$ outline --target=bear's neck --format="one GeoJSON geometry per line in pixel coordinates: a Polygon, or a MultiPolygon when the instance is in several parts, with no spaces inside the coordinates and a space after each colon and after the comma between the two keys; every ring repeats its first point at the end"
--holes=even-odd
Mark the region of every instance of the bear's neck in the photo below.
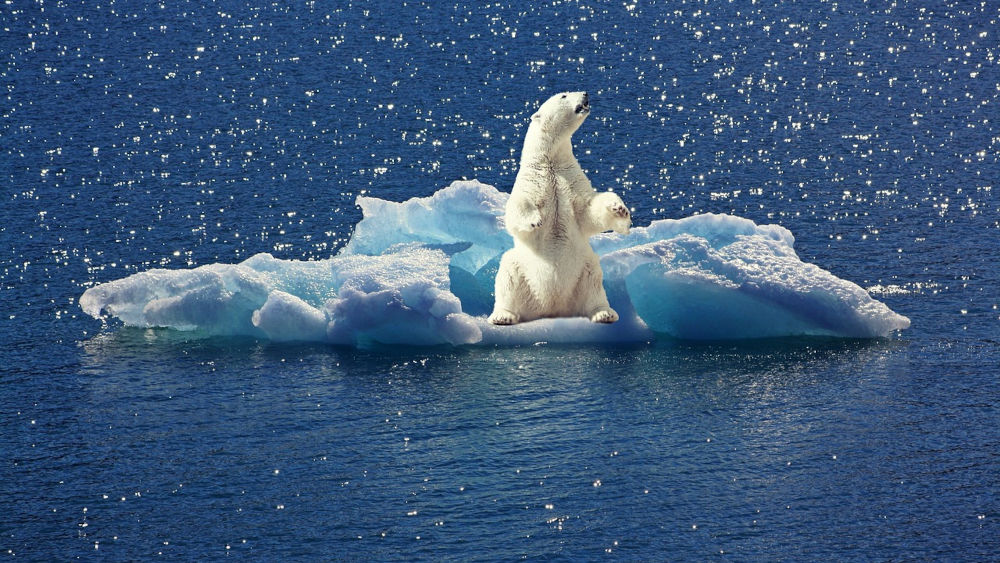
{"type": "Polygon", "coordinates": [[[565,168],[575,166],[577,162],[572,150],[571,135],[556,137],[538,128],[531,126],[525,140],[522,152],[520,166],[535,168],[565,168]]]}

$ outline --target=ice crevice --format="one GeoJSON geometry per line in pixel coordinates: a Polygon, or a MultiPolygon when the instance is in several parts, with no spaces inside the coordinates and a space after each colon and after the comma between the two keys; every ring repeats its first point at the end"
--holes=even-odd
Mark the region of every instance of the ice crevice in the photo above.
{"type": "Polygon", "coordinates": [[[860,338],[884,337],[910,326],[910,321],[871,297],[865,289],[798,258],[791,232],[779,225],[758,225],[745,218],[716,214],[657,220],[626,235],[606,233],[590,239],[602,265],[609,300],[622,319],[611,325],[592,324],[586,319],[547,319],[506,327],[490,326],[485,317],[491,308],[494,277],[501,254],[513,244],[501,221],[507,194],[474,180],[458,181],[428,197],[392,202],[372,197],[357,197],[363,216],[350,240],[335,257],[316,261],[283,260],[261,253],[238,264],[211,264],[184,270],[153,269],[92,287],[79,299],[84,312],[95,317],[114,316],[128,326],[173,328],[203,335],[245,335],[277,341],[313,341],[352,346],[391,344],[422,345],[449,344],[518,345],[543,341],[552,343],[650,341],[661,335],[680,339],[717,340],[809,335],[860,338]]]}

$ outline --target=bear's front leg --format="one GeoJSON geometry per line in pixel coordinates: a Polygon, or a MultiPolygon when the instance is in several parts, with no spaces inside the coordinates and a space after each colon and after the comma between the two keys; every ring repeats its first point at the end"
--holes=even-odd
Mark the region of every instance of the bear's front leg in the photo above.
{"type": "Polygon", "coordinates": [[[507,204],[505,218],[504,218],[507,230],[512,236],[525,235],[529,234],[537,230],[542,225],[542,216],[540,208],[526,198],[512,195],[507,204]]]}
{"type": "Polygon", "coordinates": [[[591,200],[589,208],[591,219],[597,227],[597,232],[612,230],[620,234],[629,234],[631,225],[631,214],[619,196],[612,192],[603,192],[594,196],[591,200]]]}

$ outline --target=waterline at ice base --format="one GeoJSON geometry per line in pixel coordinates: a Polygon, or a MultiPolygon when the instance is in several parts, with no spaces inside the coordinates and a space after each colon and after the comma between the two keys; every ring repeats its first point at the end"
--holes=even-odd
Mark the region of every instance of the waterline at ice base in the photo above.
{"type": "Polygon", "coordinates": [[[84,311],[94,317],[114,316],[130,327],[169,327],[205,336],[244,335],[277,341],[312,341],[351,346],[455,344],[510,345],[538,343],[643,342],[663,338],[698,340],[729,340],[791,336],[884,337],[909,327],[911,321],[870,296],[864,288],[798,258],[791,232],[778,225],[760,225],[732,215],[702,214],[678,220],[657,220],[626,235],[606,233],[590,239],[601,261],[609,302],[622,318],[612,325],[595,324],[584,318],[545,319],[512,326],[494,326],[487,322],[499,258],[513,243],[502,222],[507,194],[477,181],[458,181],[426,198],[414,198],[401,203],[361,196],[357,201],[364,214],[348,244],[335,257],[318,261],[281,260],[261,253],[238,264],[210,264],[186,270],[154,269],[89,288],[79,300],[84,311]]]}

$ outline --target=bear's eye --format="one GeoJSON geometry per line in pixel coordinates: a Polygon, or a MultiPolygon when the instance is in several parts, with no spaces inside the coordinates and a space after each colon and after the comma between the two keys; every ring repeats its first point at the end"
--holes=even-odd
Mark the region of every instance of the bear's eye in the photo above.
{"type": "Polygon", "coordinates": [[[564,99],[568,96],[565,94],[564,94],[560,97],[563,99],[564,99]]]}

